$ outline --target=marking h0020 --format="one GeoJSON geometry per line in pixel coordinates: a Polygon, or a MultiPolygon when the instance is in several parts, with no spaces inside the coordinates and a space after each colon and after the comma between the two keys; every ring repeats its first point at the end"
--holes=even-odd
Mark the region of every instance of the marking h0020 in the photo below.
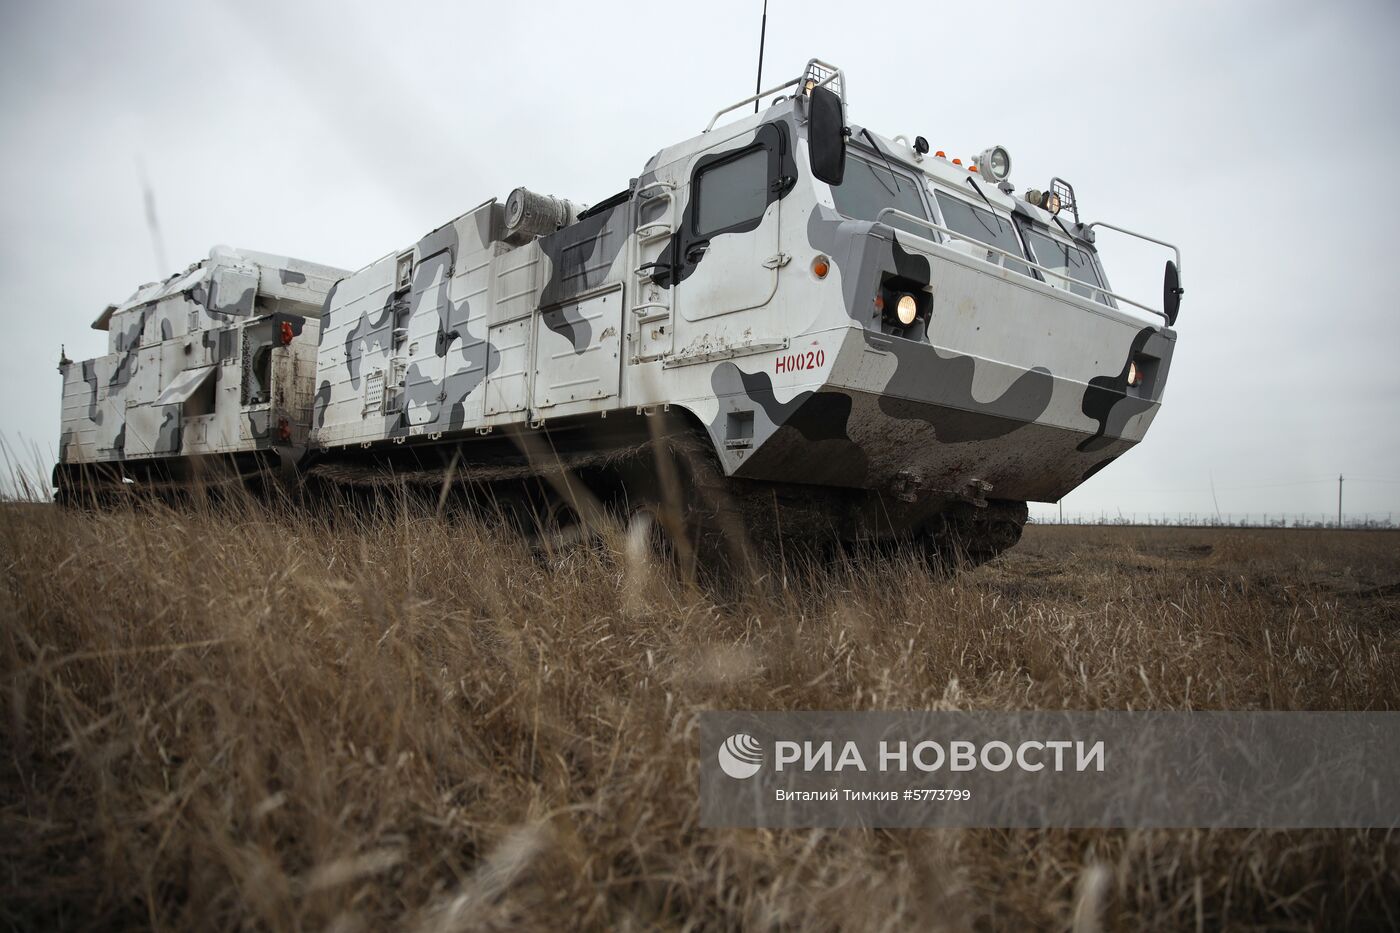
{"type": "Polygon", "coordinates": [[[775,361],[775,373],[793,372],[823,367],[825,363],[825,354],[823,349],[816,349],[777,357],[775,361]]]}

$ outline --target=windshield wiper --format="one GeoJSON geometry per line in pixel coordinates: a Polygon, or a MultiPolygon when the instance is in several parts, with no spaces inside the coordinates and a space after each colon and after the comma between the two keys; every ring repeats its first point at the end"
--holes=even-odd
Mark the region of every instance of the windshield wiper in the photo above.
{"type": "Polygon", "coordinates": [[[973,179],[970,177],[966,179],[987,205],[992,218],[998,226],[994,231],[978,214],[976,209],[972,209],[973,216],[992,238],[986,242],[993,246],[1001,232],[1001,217],[997,214],[993,205],[973,179]]]}
{"type": "Polygon", "coordinates": [[[892,165],[887,158],[876,141],[866,128],[862,127],[861,132],[870,143],[873,148],[885,163],[896,186],[895,190],[891,190],[875,172],[875,175],[887,192],[894,196],[902,191],[899,186],[898,177],[892,165]]]}
{"type": "Polygon", "coordinates": [[[994,206],[974,179],[969,176],[966,180],[974,189],[993,213],[995,215],[996,211],[994,206]]]}
{"type": "Polygon", "coordinates": [[[1079,241],[1070,231],[1056,213],[1052,218],[1073,244],[1079,241]]]}

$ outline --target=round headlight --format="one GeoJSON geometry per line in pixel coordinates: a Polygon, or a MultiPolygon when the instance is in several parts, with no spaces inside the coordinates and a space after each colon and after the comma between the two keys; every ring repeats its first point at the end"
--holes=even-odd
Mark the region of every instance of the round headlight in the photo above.
{"type": "Polygon", "coordinates": [[[897,318],[902,325],[907,326],[913,323],[918,314],[917,303],[913,295],[908,294],[901,296],[897,304],[896,311],[897,318]]]}
{"type": "Polygon", "coordinates": [[[979,171],[985,178],[998,183],[1005,180],[1009,175],[1011,167],[1011,159],[1009,153],[1004,147],[996,146],[983,152],[977,161],[979,167],[979,171]]]}

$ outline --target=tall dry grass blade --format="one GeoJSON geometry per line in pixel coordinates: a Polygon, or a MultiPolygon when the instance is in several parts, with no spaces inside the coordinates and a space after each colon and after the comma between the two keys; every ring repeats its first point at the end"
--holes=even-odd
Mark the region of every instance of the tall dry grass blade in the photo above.
{"type": "Polygon", "coordinates": [[[466,881],[459,892],[449,900],[430,908],[426,920],[416,928],[422,933],[445,933],[493,927],[489,917],[482,916],[521,876],[549,843],[550,834],[546,824],[532,824],[514,828],[492,850],[466,881]]]}
{"type": "Polygon", "coordinates": [[[1075,933],[1100,933],[1103,929],[1103,920],[1108,893],[1111,882],[1111,873],[1105,865],[1095,863],[1087,866],[1081,874],[1077,885],[1074,909],[1071,921],[1071,930],[1075,933]]]}

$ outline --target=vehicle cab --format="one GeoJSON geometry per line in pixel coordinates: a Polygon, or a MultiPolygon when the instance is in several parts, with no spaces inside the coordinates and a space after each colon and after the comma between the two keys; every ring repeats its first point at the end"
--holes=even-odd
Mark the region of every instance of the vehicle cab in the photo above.
{"type": "Polygon", "coordinates": [[[813,59],[801,78],[720,112],[701,135],[656,154],[634,187],[636,228],[628,360],[631,395],[641,403],[682,400],[707,426],[728,472],[761,480],[814,474],[820,483],[977,499],[984,495],[1053,502],[1141,439],[1160,404],[1175,337],[1180,258],[1168,264],[1162,309],[1113,292],[1095,247],[1095,224],[1082,224],[1072,187],[1058,178],[1043,189],[1018,193],[1010,181],[1010,153],[995,146],[969,165],[928,150],[925,141],[883,136],[846,119],[844,77],[840,70],[813,59]],[[766,109],[721,124],[727,111],[772,98],[766,109]]]}

